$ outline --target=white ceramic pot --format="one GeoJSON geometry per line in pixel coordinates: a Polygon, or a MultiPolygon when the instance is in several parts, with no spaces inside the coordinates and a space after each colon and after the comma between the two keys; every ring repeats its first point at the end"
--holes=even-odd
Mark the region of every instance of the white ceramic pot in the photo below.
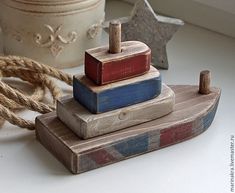
{"type": "Polygon", "coordinates": [[[102,29],[101,25],[104,19],[104,12],[105,0],[1,0],[0,7],[0,22],[3,33],[3,48],[5,54],[20,55],[28,57],[47,64],[51,66],[60,68],[77,66],[83,62],[84,52],[86,49],[98,46],[100,42],[102,29]]]}

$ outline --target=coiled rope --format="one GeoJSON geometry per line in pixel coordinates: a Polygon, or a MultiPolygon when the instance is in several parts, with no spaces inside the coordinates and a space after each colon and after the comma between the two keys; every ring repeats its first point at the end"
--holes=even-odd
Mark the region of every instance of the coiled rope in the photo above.
{"type": "Polygon", "coordinates": [[[30,130],[34,130],[35,126],[33,121],[23,119],[15,114],[16,110],[24,109],[24,108],[44,114],[56,110],[54,105],[57,99],[62,96],[62,91],[51,78],[55,78],[64,82],[68,84],[68,85],[72,85],[72,76],[68,74],[25,57],[13,56],[0,56],[0,77],[16,77],[28,82],[34,86],[34,93],[30,96],[23,92],[11,86],[0,80],[0,127],[3,123],[5,119],[12,124],[18,126],[22,128],[26,128],[30,130]],[[53,99],[53,105],[46,104],[41,102],[44,97],[46,89],[48,89],[53,99]]]}

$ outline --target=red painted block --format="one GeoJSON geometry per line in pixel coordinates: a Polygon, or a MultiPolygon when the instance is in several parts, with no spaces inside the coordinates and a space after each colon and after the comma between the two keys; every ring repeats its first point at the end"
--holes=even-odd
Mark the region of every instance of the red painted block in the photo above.
{"type": "Polygon", "coordinates": [[[130,78],[141,75],[149,71],[150,67],[151,55],[151,51],[149,47],[145,44],[141,42],[135,41],[128,41],[126,42],[122,42],[121,46],[122,48],[122,52],[115,54],[110,54],[108,46],[100,47],[88,50],[85,53],[85,73],[87,77],[93,81],[98,85],[102,85],[130,78]]]}
{"type": "Polygon", "coordinates": [[[87,156],[91,158],[91,160],[94,160],[97,164],[101,165],[106,164],[115,160],[115,158],[105,150],[102,149],[94,152],[92,152],[87,154],[87,156]]]}
{"type": "Polygon", "coordinates": [[[177,125],[170,128],[165,129],[161,131],[160,140],[160,147],[168,146],[169,145],[179,142],[188,138],[192,135],[192,126],[193,128],[192,122],[191,122],[180,125],[177,125]]]}

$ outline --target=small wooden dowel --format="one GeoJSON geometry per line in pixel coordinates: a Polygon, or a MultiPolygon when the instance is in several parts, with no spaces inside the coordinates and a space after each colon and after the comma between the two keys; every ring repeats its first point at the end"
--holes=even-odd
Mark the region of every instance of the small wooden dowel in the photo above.
{"type": "Polygon", "coordinates": [[[120,53],[121,51],[121,25],[120,21],[116,20],[110,22],[109,31],[109,52],[112,54],[120,53]]]}
{"type": "Polygon", "coordinates": [[[203,70],[200,74],[200,78],[199,89],[199,93],[202,94],[209,94],[211,92],[210,89],[211,75],[210,71],[206,70],[204,72],[203,70]]]}

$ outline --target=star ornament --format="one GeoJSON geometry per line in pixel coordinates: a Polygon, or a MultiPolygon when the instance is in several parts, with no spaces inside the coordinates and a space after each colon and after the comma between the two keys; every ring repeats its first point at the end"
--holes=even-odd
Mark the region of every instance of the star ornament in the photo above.
{"type": "Polygon", "coordinates": [[[179,28],[185,24],[182,20],[158,15],[156,14],[150,5],[147,0],[138,0],[135,4],[134,8],[130,17],[120,18],[122,25],[122,41],[126,41],[135,40],[143,42],[147,44],[151,48],[152,52],[152,64],[159,68],[168,69],[169,66],[167,56],[166,45],[179,28]]]}

